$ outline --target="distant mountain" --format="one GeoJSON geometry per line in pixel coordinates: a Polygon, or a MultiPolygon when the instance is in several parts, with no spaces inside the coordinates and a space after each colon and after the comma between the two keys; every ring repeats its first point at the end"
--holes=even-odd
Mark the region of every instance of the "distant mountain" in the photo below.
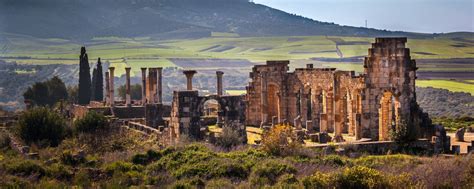
{"type": "MultiPolygon", "coordinates": [[[[336,24],[317,21],[288,13],[262,5],[253,3],[246,0],[0,0],[0,32],[23,34],[39,37],[78,39],[89,39],[93,37],[106,36],[134,37],[143,36],[151,36],[159,38],[183,38],[209,36],[211,32],[227,32],[236,33],[242,36],[291,36],[314,35],[363,36],[393,36],[426,37],[432,35],[403,32],[395,32],[357,27],[341,26],[336,24]]],[[[318,11],[318,7],[314,7],[314,11],[318,11]]]]}

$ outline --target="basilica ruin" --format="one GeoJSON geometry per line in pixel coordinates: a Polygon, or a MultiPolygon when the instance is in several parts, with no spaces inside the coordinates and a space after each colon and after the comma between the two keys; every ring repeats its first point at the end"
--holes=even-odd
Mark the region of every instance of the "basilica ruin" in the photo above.
{"type": "Polygon", "coordinates": [[[416,63],[410,56],[410,50],[405,46],[407,38],[376,38],[364,62],[364,73],[359,75],[352,71],[340,71],[333,68],[314,68],[312,64],[289,73],[289,61],[269,61],[265,64],[254,66],[250,75],[250,82],[246,88],[247,94],[232,96],[224,94],[222,81],[224,73],[217,70],[216,94],[203,96],[193,88],[193,76],[198,72],[186,69],[183,73],[187,80],[187,88],[173,93],[172,105],[164,105],[162,98],[162,68],[142,68],[142,100],[133,102],[130,97],[130,68],[126,68],[126,98],[122,101],[116,101],[114,97],[114,68],[110,67],[105,74],[105,97],[103,102],[92,101],[89,105],[75,105],[74,116],[80,116],[91,110],[101,112],[130,127],[148,132],[155,132],[171,141],[176,140],[183,136],[201,140],[208,136],[207,126],[211,124],[219,127],[228,126],[240,131],[242,137],[246,137],[246,126],[254,126],[266,130],[278,124],[291,124],[299,136],[315,142],[344,142],[346,136],[356,140],[385,141],[391,140],[391,133],[402,130],[413,138],[431,138],[436,132],[427,114],[423,113],[416,103],[415,83],[417,70],[416,63]],[[217,102],[215,121],[205,116],[204,103],[212,99],[217,102]]]}
{"type": "Polygon", "coordinates": [[[369,50],[369,54],[364,60],[364,74],[356,75],[354,71],[340,71],[333,68],[315,68],[309,63],[306,68],[298,68],[293,72],[289,72],[289,61],[269,61],[264,65],[256,65],[250,74],[252,80],[247,88],[246,105],[246,125],[262,126],[262,127],[284,122],[289,122],[298,127],[304,126],[308,132],[334,133],[334,141],[340,142],[344,141],[342,134],[346,133],[353,136],[357,139],[366,138],[383,141],[390,140],[390,131],[397,129],[400,124],[406,124],[414,135],[421,137],[431,132],[430,125],[416,103],[415,83],[416,75],[416,62],[411,59],[409,49],[405,47],[406,38],[377,38],[369,50]]]}

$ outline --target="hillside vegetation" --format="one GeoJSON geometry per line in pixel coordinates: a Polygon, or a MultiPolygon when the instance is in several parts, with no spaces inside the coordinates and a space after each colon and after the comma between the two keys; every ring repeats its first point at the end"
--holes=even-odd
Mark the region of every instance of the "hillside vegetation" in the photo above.
{"type": "MultiPolygon", "coordinates": [[[[219,32],[236,33],[243,36],[333,35],[348,36],[364,36],[397,35],[419,37],[427,37],[431,35],[401,32],[393,32],[371,29],[345,26],[317,21],[291,14],[245,0],[112,0],[80,0],[76,1],[60,0],[2,0],[0,8],[0,18],[6,26],[2,31],[5,32],[50,38],[89,39],[93,37],[104,36],[136,37],[141,36],[154,36],[160,38],[190,38],[210,36],[212,32],[219,32]]],[[[316,12],[318,7],[313,7],[316,12]]]]}

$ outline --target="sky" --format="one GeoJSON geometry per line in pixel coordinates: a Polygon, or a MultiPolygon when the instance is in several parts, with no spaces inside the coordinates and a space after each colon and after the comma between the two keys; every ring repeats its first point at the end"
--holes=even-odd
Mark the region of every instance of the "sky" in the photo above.
{"type": "Polygon", "coordinates": [[[467,31],[474,32],[474,0],[253,0],[255,3],[262,4],[291,13],[321,21],[330,22],[342,25],[357,26],[365,26],[365,19],[369,28],[384,29],[398,31],[404,31],[430,33],[443,33],[459,31],[467,31]]]}

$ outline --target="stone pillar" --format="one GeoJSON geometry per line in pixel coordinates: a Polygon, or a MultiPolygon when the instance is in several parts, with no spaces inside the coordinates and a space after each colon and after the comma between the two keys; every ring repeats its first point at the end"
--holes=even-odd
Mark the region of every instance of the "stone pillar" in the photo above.
{"type": "Polygon", "coordinates": [[[147,85],[146,78],[146,72],[147,68],[141,68],[142,76],[142,105],[145,105],[147,103],[146,92],[146,83],[147,85]]]}
{"type": "Polygon", "coordinates": [[[194,70],[187,70],[182,72],[186,75],[187,81],[187,90],[193,90],[193,85],[192,81],[194,74],[198,73],[194,70]]]}
{"type": "MultiPolygon", "coordinates": [[[[260,102],[261,108],[260,106],[261,112],[261,129],[266,124],[268,119],[267,110],[267,106],[268,101],[267,96],[267,88],[266,73],[261,73],[261,92],[260,90],[261,98],[261,104],[260,102]]],[[[273,123],[273,120],[272,121],[273,123]]]]}
{"type": "Polygon", "coordinates": [[[157,76],[158,74],[157,79],[157,103],[163,103],[162,96],[163,91],[162,90],[162,79],[163,69],[164,68],[160,67],[158,68],[157,69],[157,76]]]}
{"type": "Polygon", "coordinates": [[[110,85],[109,76],[109,72],[105,72],[105,81],[106,87],[105,85],[106,94],[104,98],[106,99],[104,99],[107,106],[110,105],[110,101],[109,97],[110,97],[109,91],[110,93],[110,88],[109,83],[110,85]]]}
{"type": "Polygon", "coordinates": [[[155,94],[154,86],[155,88],[154,82],[156,74],[155,73],[155,69],[153,68],[149,68],[148,73],[148,92],[147,90],[148,98],[148,102],[152,104],[155,103],[155,97],[154,92],[155,94]]]}
{"type": "Polygon", "coordinates": [[[110,91],[110,98],[109,96],[110,101],[110,105],[113,107],[115,105],[114,92],[114,72],[115,68],[113,67],[109,67],[110,81],[110,87],[109,85],[110,91]]]}
{"type": "Polygon", "coordinates": [[[341,96],[342,95],[337,94],[336,96],[335,94],[335,106],[334,111],[333,109],[335,115],[334,118],[334,132],[336,137],[342,135],[343,125],[344,121],[343,123],[343,100],[341,96]]]}
{"type": "Polygon", "coordinates": [[[128,67],[126,69],[125,67],[126,75],[126,100],[125,98],[126,102],[126,106],[131,106],[131,101],[130,86],[131,88],[130,83],[130,73],[131,69],[132,68],[128,67]]]}
{"type": "Polygon", "coordinates": [[[218,96],[222,96],[223,94],[223,74],[225,74],[221,71],[217,71],[216,73],[217,77],[217,94],[218,96]]]}

